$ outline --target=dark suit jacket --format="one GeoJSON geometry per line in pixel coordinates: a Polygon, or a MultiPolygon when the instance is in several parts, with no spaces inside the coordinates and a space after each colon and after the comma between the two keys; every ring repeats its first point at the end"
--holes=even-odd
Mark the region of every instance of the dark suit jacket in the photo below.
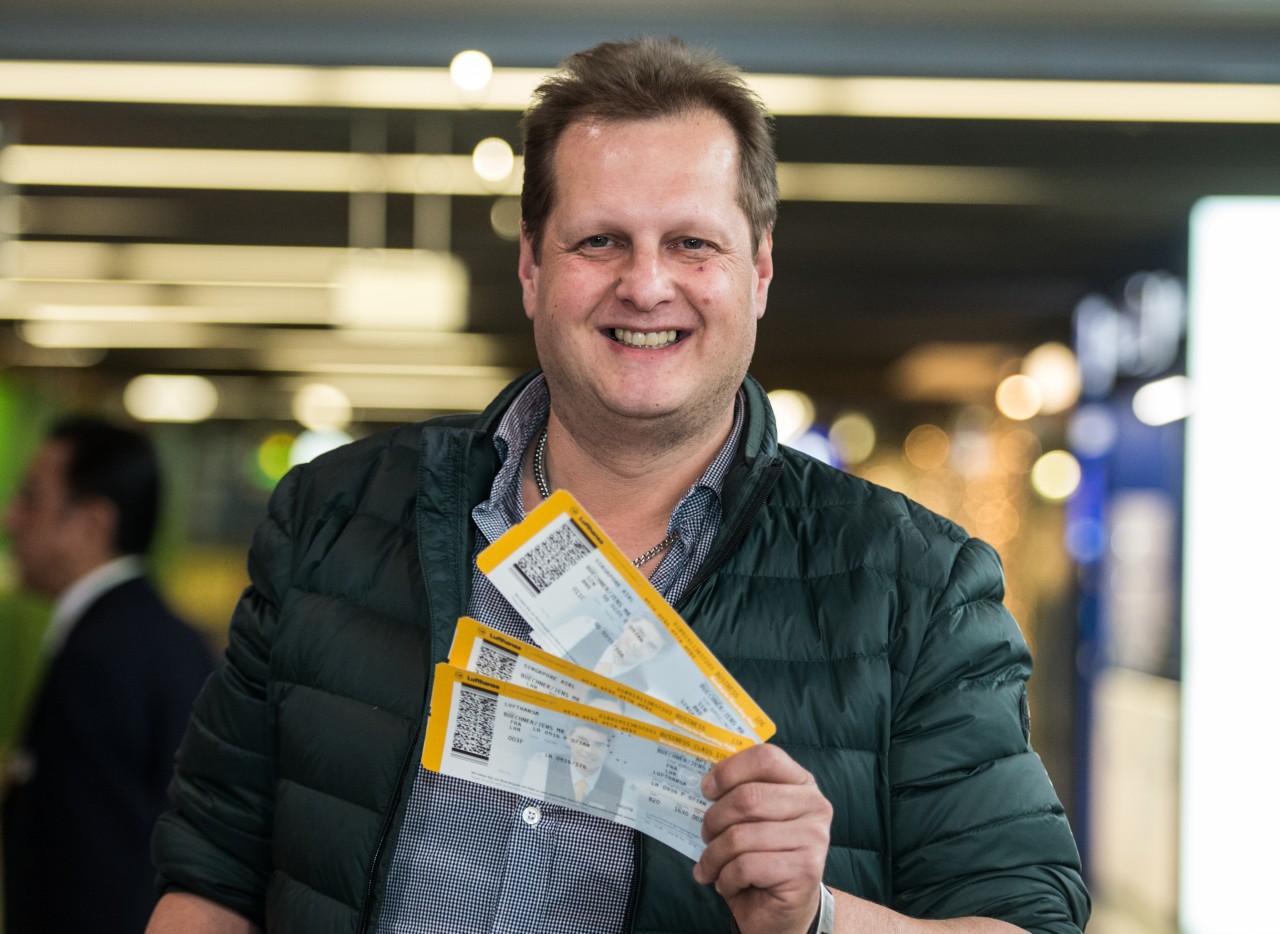
{"type": "Polygon", "coordinates": [[[144,579],[136,577],[102,594],[85,612],[50,665],[34,703],[23,743],[35,766],[29,780],[10,789],[3,810],[6,934],[57,934],[73,932],[141,934],[155,901],[154,874],[149,855],[149,837],[156,818],[166,807],[173,757],[196,695],[212,667],[212,656],[203,639],[173,614],[144,579]]]}

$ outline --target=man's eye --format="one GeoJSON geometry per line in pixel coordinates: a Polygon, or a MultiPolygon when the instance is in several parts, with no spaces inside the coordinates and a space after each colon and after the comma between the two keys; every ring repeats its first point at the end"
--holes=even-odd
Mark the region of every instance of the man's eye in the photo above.
{"type": "Polygon", "coordinates": [[[610,238],[605,235],[595,235],[585,239],[582,243],[584,247],[596,249],[607,247],[611,242],[610,238]]]}
{"type": "Polygon", "coordinates": [[[705,249],[708,245],[707,241],[700,238],[689,237],[691,238],[685,238],[680,241],[680,246],[684,249],[694,251],[705,249]]]}

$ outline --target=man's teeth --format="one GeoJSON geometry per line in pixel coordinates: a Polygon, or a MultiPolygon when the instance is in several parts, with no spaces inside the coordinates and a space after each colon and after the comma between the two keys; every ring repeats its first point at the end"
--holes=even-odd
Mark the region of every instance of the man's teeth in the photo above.
{"type": "Polygon", "coordinates": [[[638,332],[615,328],[612,333],[616,341],[634,347],[661,347],[676,342],[678,335],[677,330],[669,330],[649,332],[638,332]]]}

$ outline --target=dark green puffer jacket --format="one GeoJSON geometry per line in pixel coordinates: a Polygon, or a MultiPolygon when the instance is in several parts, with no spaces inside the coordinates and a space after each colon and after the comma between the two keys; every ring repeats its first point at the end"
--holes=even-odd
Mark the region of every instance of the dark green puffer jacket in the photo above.
{"type": "MultiPolygon", "coordinates": [[[[1000,603],[1004,582],[992,549],[910,501],[777,446],[764,392],[750,379],[744,451],[725,482],[723,527],[680,612],[777,724],[776,742],[813,773],[835,809],[827,884],[920,917],[992,916],[1041,934],[1082,931],[1089,910],[1076,850],[1061,808],[1027,737],[1025,681],[1031,667],[1024,641],[1000,603]]],[[[250,553],[251,586],[236,609],[224,664],[200,698],[179,755],[172,810],[158,824],[153,847],[163,886],[204,894],[277,932],[331,934],[373,931],[422,739],[429,672],[447,653],[457,617],[467,610],[474,538],[470,509],[488,496],[497,461],[490,434],[524,378],[480,416],[450,417],[392,431],[334,452],[294,471],[281,483],[250,553]]],[[[692,881],[690,861],[662,845],[640,837],[637,883],[630,915],[633,931],[702,933],[728,930],[728,914],[717,895],[692,881]]]]}

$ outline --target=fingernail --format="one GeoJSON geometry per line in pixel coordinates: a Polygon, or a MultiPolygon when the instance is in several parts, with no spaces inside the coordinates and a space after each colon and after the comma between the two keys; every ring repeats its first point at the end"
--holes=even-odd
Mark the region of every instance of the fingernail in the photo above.
{"type": "Polygon", "coordinates": [[[708,800],[713,800],[717,797],[718,789],[712,773],[708,772],[704,777],[701,784],[703,794],[708,800]]]}

